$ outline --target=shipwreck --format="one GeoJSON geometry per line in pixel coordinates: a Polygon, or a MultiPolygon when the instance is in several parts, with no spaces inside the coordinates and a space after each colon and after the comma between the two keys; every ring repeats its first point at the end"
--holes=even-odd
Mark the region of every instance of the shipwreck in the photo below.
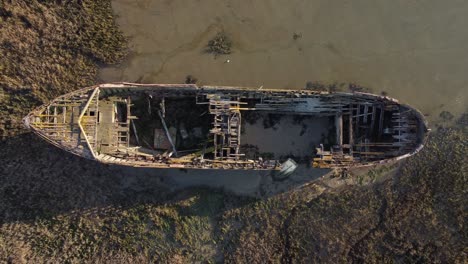
{"type": "Polygon", "coordinates": [[[194,84],[155,84],[109,83],[81,89],[61,96],[31,112],[23,121],[33,132],[48,142],[64,150],[82,157],[107,164],[155,168],[277,170],[293,170],[297,163],[305,163],[318,168],[346,168],[384,163],[408,157],[422,149],[428,129],[424,117],[419,111],[390,97],[358,92],[326,92],[307,90],[288,90],[211,86],[198,86],[194,84]]]}

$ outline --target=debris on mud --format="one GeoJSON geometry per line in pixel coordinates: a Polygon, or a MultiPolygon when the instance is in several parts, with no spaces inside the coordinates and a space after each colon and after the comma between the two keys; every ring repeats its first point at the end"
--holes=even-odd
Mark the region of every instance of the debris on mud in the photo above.
{"type": "Polygon", "coordinates": [[[185,79],[185,84],[196,84],[198,81],[199,80],[195,77],[191,75],[187,75],[185,79]]]}
{"type": "Polygon", "coordinates": [[[444,121],[451,121],[454,117],[454,115],[448,111],[442,111],[439,115],[440,118],[444,121]]]}
{"type": "Polygon", "coordinates": [[[231,54],[232,42],[228,35],[223,31],[224,32],[219,32],[214,38],[209,41],[204,52],[215,55],[215,57],[216,57],[220,55],[224,55],[231,54]]]}
{"type": "Polygon", "coordinates": [[[363,86],[355,83],[349,83],[348,87],[349,91],[353,92],[357,92],[372,93],[372,90],[370,88],[366,87],[363,86]]]}
{"type": "Polygon", "coordinates": [[[297,33],[296,31],[293,35],[293,40],[297,40],[301,38],[302,38],[302,33],[297,33]]]}

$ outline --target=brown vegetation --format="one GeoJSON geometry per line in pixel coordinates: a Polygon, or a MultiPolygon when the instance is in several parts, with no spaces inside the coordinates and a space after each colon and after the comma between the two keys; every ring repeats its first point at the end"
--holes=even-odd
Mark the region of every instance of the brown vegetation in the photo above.
{"type": "Polygon", "coordinates": [[[115,26],[109,0],[103,1],[2,1],[0,7],[0,74],[0,136],[3,138],[9,135],[17,134],[21,128],[21,119],[31,108],[66,92],[79,88],[94,84],[99,64],[115,63],[121,60],[126,53],[125,40],[122,34],[115,26]]]}
{"type": "MultiPolygon", "coordinates": [[[[439,262],[462,263],[467,261],[466,250],[467,232],[465,220],[468,182],[466,178],[468,146],[467,131],[451,129],[438,132],[432,136],[427,146],[420,154],[406,162],[395,176],[373,185],[346,187],[331,189],[314,198],[309,198],[318,191],[308,188],[299,190],[294,194],[299,198],[294,199],[292,194],[275,197],[255,203],[244,209],[237,209],[224,214],[226,227],[237,226],[236,230],[231,228],[229,248],[225,253],[226,260],[245,263],[276,262],[294,262],[305,263],[328,262],[336,263],[349,261],[378,263],[385,262],[439,262]]],[[[321,187],[318,182],[315,188],[321,187]]]]}
{"type": "Polygon", "coordinates": [[[1,160],[0,211],[0,259],[16,262],[39,262],[50,260],[59,262],[104,261],[153,261],[172,262],[178,260],[186,262],[222,260],[234,263],[294,262],[344,262],[352,260],[358,262],[442,262],[461,263],[466,261],[466,204],[467,194],[466,163],[468,140],[466,132],[461,129],[451,129],[437,132],[431,136],[427,146],[422,152],[403,164],[396,176],[383,178],[375,183],[376,174],[387,171],[380,168],[367,172],[365,181],[357,179],[345,179],[348,185],[333,187],[332,181],[343,181],[338,178],[318,181],[305,187],[262,199],[244,198],[218,191],[203,189],[193,189],[175,193],[170,191],[159,178],[144,176],[129,176],[118,168],[108,167],[67,154],[28,135],[12,138],[2,144],[1,160]]]}

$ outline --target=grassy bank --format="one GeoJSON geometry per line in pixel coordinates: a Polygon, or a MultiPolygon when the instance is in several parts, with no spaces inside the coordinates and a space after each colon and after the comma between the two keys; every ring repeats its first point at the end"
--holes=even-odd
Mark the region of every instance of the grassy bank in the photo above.
{"type": "Polygon", "coordinates": [[[359,184],[320,191],[321,183],[285,196],[274,197],[267,200],[258,202],[247,208],[234,210],[226,214],[224,225],[241,227],[230,231],[228,249],[225,253],[225,258],[233,262],[256,263],[267,261],[275,263],[280,262],[318,263],[325,262],[336,263],[349,262],[392,263],[396,262],[415,263],[435,262],[464,263],[467,259],[466,252],[467,231],[466,224],[467,214],[466,205],[468,180],[466,176],[467,168],[468,138],[466,130],[459,129],[442,129],[433,134],[424,150],[416,156],[404,162],[396,176],[372,185],[361,186],[359,184]]]}
{"type": "Polygon", "coordinates": [[[223,261],[230,263],[299,262],[329,262],[338,263],[352,260],[358,262],[440,262],[461,263],[466,261],[466,204],[467,196],[466,159],[468,147],[467,132],[460,129],[444,129],[432,134],[426,147],[422,152],[404,163],[395,177],[381,180],[374,184],[354,184],[331,188],[325,179],[302,188],[261,199],[239,197],[219,190],[195,189],[173,192],[158,178],[146,176],[128,177],[117,168],[107,167],[64,153],[45,143],[35,141],[32,135],[23,135],[1,143],[1,148],[9,151],[0,153],[2,159],[0,194],[0,259],[16,262],[69,261],[73,262],[92,261],[115,262],[154,261],[168,263],[223,261]]]}
{"type": "Polygon", "coordinates": [[[72,90],[94,84],[99,64],[118,63],[126,54],[126,40],[114,23],[110,0],[98,1],[32,1],[20,0],[18,1],[1,1],[0,8],[0,62],[0,137],[5,137],[17,134],[21,131],[21,119],[30,109],[59,95],[72,90]]]}

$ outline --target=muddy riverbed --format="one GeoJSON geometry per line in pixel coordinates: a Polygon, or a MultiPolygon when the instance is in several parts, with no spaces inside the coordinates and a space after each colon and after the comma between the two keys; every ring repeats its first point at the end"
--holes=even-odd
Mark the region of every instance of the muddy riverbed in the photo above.
{"type": "Polygon", "coordinates": [[[468,39],[466,28],[468,1],[371,1],[365,0],[332,2],[324,0],[257,1],[226,1],[204,0],[194,1],[168,0],[113,0],[113,7],[119,26],[130,39],[131,54],[124,63],[116,67],[103,69],[100,74],[101,81],[135,81],[147,83],[181,83],[188,74],[196,76],[201,84],[247,86],[277,88],[304,88],[307,81],[348,83],[353,82],[369,87],[376,93],[384,91],[403,102],[408,103],[424,112],[432,123],[440,120],[439,113],[446,110],[457,116],[467,109],[468,95],[467,88],[468,76],[465,72],[468,66],[465,43],[468,39]],[[215,57],[203,52],[208,41],[223,30],[233,40],[232,54],[215,57]]]}

